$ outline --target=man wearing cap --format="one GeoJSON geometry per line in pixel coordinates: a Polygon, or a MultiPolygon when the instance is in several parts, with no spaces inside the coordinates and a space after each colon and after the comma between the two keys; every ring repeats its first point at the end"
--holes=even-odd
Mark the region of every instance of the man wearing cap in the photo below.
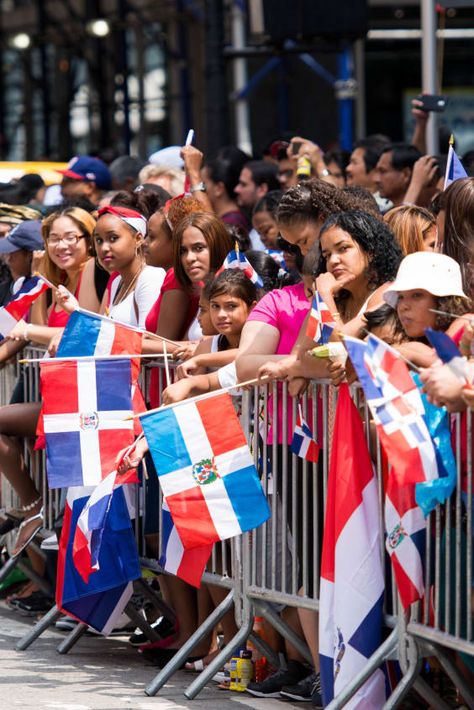
{"type": "Polygon", "coordinates": [[[14,227],[27,220],[37,220],[41,218],[41,213],[38,211],[26,205],[16,205],[0,202],[0,237],[3,237],[9,233],[12,229],[14,227]]]}
{"type": "Polygon", "coordinates": [[[4,259],[11,273],[11,279],[0,282],[0,305],[4,305],[10,301],[18,291],[31,276],[31,264],[34,250],[44,250],[44,243],[41,234],[41,221],[25,221],[14,227],[8,235],[0,240],[0,254],[5,255],[4,259]]]}
{"type": "Polygon", "coordinates": [[[104,192],[110,190],[112,182],[110,172],[106,164],[98,158],[85,155],[73,157],[65,170],[58,170],[63,176],[61,184],[61,192],[64,199],[73,199],[79,197],[87,198],[94,206],[98,204],[104,192]]]}

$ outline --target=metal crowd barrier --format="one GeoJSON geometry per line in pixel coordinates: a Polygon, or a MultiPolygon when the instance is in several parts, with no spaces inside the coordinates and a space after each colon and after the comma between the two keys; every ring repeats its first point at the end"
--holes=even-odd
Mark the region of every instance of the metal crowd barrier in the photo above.
{"type": "MultiPolygon", "coordinates": [[[[193,699],[216,672],[250,636],[257,647],[276,663],[275,654],[253,631],[253,617],[260,614],[310,661],[311,657],[305,644],[282,620],[278,612],[284,606],[301,607],[317,612],[319,608],[319,574],[331,438],[337,391],[327,383],[313,382],[302,400],[303,413],[310,422],[321,448],[318,463],[313,464],[286,453],[297,414],[295,400],[288,397],[286,384],[256,387],[242,395],[241,419],[272,510],[272,518],[258,529],[216,547],[203,578],[204,583],[216,585],[228,590],[227,596],[177,654],[145,688],[146,695],[153,695],[160,690],[195,647],[216,625],[226,612],[234,606],[239,632],[184,691],[185,696],[193,699]],[[277,419],[280,411],[283,423],[291,419],[291,425],[283,426],[280,444],[274,427],[269,439],[269,425],[277,419]]],[[[474,665],[472,544],[473,526],[472,503],[472,418],[469,414],[457,417],[455,449],[458,483],[455,493],[445,505],[437,507],[427,519],[425,582],[425,598],[403,613],[384,546],[382,457],[379,442],[374,443],[367,425],[366,434],[377,474],[381,514],[376,523],[381,531],[381,557],[385,560],[386,588],[384,624],[387,630],[382,644],[363,669],[329,706],[330,710],[343,707],[370,675],[384,660],[397,658],[403,676],[383,708],[396,708],[412,687],[435,708],[449,707],[420,676],[423,659],[435,657],[462,694],[469,707],[474,707],[472,680],[460,670],[463,656],[474,665]]],[[[143,526],[136,517],[137,544],[143,563],[159,569],[156,560],[149,560],[143,526]]],[[[26,369],[30,397],[38,396],[38,369],[33,364],[26,369]]],[[[364,422],[369,424],[370,416],[361,391],[355,386],[353,394],[364,422]]],[[[18,648],[25,648],[58,614],[57,610],[38,623],[38,633],[19,643],[18,648]]],[[[74,630],[58,649],[66,653],[84,632],[86,627],[74,630]]],[[[57,493],[44,490],[51,516],[57,512],[57,493]]],[[[145,366],[146,382],[151,368],[158,367],[160,392],[166,382],[163,368],[158,363],[145,366]]],[[[138,510],[146,517],[146,482],[139,490],[138,510]]],[[[153,638],[153,630],[131,612],[131,617],[153,638]]]]}

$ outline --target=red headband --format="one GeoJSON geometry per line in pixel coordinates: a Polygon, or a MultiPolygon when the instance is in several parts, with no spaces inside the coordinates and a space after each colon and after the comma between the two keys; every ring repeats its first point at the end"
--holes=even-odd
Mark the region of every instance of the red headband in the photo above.
{"type": "Polygon", "coordinates": [[[118,217],[138,232],[145,238],[147,231],[147,220],[142,214],[135,210],[129,208],[118,206],[107,205],[101,208],[98,212],[98,217],[100,217],[104,214],[111,214],[118,217]]]}

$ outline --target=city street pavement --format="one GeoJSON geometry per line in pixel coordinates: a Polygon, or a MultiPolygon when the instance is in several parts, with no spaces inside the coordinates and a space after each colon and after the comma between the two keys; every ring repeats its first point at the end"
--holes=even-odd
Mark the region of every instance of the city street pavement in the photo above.
{"type": "Polygon", "coordinates": [[[17,652],[14,646],[33,624],[34,620],[23,617],[8,608],[4,602],[0,602],[0,710],[30,709],[41,710],[180,710],[191,708],[198,710],[290,710],[299,706],[295,703],[254,697],[246,693],[232,693],[217,688],[217,684],[211,682],[194,701],[187,700],[182,693],[195,676],[183,671],[178,672],[156,697],[146,697],[144,688],[159,670],[140,658],[137,652],[124,638],[106,638],[90,635],[83,636],[67,655],[59,655],[55,648],[66,635],[53,627],[44,633],[27,651],[17,652]]]}

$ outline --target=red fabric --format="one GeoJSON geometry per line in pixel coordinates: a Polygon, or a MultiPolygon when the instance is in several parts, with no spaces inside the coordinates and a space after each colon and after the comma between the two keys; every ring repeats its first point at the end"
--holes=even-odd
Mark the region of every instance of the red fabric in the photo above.
{"type": "MultiPolygon", "coordinates": [[[[65,310],[56,311],[54,301],[48,316],[47,327],[59,327],[64,328],[66,325],[69,318],[69,314],[65,310]]],[[[82,270],[79,275],[78,282],[74,294],[74,295],[78,299],[80,290],[82,278],[82,270]]]]}
{"type": "MultiPolygon", "coordinates": [[[[160,310],[163,296],[167,291],[176,290],[184,290],[176,277],[172,267],[167,273],[163,283],[160,295],[148,314],[145,323],[145,329],[155,334],[157,330],[160,310]]],[[[153,368],[150,376],[149,399],[151,407],[155,408],[159,406],[160,402],[158,389],[159,385],[159,376],[157,368],[153,368]]],[[[182,337],[189,327],[196,315],[200,298],[195,294],[189,296],[189,305],[186,320],[180,337],[182,337]]]]}

